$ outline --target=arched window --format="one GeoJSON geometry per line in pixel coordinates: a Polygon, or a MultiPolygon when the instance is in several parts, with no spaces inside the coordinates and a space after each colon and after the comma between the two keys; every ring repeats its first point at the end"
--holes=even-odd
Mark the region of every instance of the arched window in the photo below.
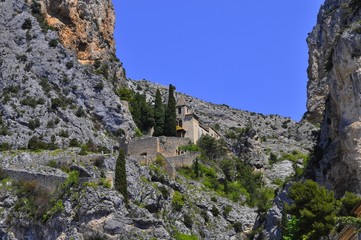
{"type": "Polygon", "coordinates": [[[180,127],[182,127],[182,120],[180,119],[177,120],[177,125],[180,127]]]}

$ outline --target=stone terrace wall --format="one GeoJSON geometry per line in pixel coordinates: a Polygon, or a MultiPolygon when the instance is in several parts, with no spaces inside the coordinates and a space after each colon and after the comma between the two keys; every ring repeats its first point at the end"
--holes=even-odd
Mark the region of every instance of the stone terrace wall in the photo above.
{"type": "Polygon", "coordinates": [[[190,141],[191,140],[187,138],[171,137],[167,137],[161,136],[163,137],[159,137],[159,152],[163,154],[166,157],[171,157],[179,155],[177,153],[177,151],[178,147],[181,146],[187,145],[190,141]]]}
{"type": "Polygon", "coordinates": [[[131,156],[137,160],[138,161],[139,161],[146,158],[149,159],[154,159],[157,154],[159,150],[159,142],[158,138],[154,137],[148,137],[144,138],[141,138],[132,140],[128,143],[127,148],[127,155],[131,156]]]}
{"type": "Polygon", "coordinates": [[[40,173],[42,172],[34,171],[17,169],[6,168],[1,170],[4,174],[12,179],[22,181],[31,181],[35,180],[36,181],[41,185],[45,187],[47,187],[53,190],[55,190],[56,189],[58,185],[62,184],[66,179],[68,175],[64,173],[60,171],[60,170],[56,172],[56,175],[54,174],[40,173]]]}
{"type": "Polygon", "coordinates": [[[167,160],[171,162],[171,163],[175,168],[186,167],[191,167],[193,163],[194,160],[201,155],[199,152],[188,152],[188,153],[181,155],[172,157],[168,157],[167,160]]]}

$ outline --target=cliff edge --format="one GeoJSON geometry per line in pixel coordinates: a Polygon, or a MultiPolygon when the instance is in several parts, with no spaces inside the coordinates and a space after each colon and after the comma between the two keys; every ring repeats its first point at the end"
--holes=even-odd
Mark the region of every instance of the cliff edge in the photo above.
{"type": "Polygon", "coordinates": [[[361,2],[357,0],[326,0],[319,12],[317,23],[307,40],[309,46],[308,91],[307,111],[305,118],[315,123],[321,123],[321,130],[315,156],[311,166],[311,175],[317,180],[335,190],[338,195],[342,195],[346,191],[361,193],[361,117],[361,87],[360,83],[361,75],[361,2]]]}

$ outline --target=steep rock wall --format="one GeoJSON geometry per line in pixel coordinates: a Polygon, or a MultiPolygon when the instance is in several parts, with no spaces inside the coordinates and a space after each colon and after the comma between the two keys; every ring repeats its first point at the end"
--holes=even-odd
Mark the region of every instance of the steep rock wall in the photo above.
{"type": "Polygon", "coordinates": [[[41,4],[43,13],[48,24],[59,32],[60,39],[63,45],[77,53],[78,60],[83,64],[93,63],[96,59],[108,60],[115,56],[115,45],[113,33],[114,33],[115,19],[114,9],[111,0],[98,1],[96,0],[39,0],[38,2],[41,4]]]}
{"type": "Polygon", "coordinates": [[[361,84],[361,2],[356,0],[326,0],[319,13],[317,24],[308,38],[309,52],[309,64],[308,73],[309,77],[308,88],[308,111],[305,115],[306,119],[316,123],[321,123],[321,131],[315,159],[313,160],[312,169],[313,177],[336,191],[338,195],[343,194],[346,190],[361,193],[361,84]]]}

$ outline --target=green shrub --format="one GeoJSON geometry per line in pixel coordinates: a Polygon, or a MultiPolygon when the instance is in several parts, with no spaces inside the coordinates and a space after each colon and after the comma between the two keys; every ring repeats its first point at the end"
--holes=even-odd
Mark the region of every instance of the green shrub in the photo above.
{"type": "Polygon", "coordinates": [[[220,213],[218,209],[214,204],[211,210],[212,215],[215,217],[217,217],[219,214],[220,213]]]}
{"type": "Polygon", "coordinates": [[[224,217],[228,217],[229,214],[232,210],[232,206],[228,205],[226,205],[223,209],[223,215],[224,217]]]}
{"type": "Polygon", "coordinates": [[[76,138],[72,138],[69,143],[69,147],[79,147],[80,144],[79,143],[77,139],[76,138]]]}
{"type": "Polygon", "coordinates": [[[49,42],[49,47],[55,48],[58,44],[58,39],[51,39],[49,42]]]}
{"type": "Polygon", "coordinates": [[[46,212],[43,216],[42,221],[45,222],[50,218],[55,215],[55,214],[63,211],[64,209],[64,205],[62,200],[60,199],[58,199],[55,203],[50,209],[50,210],[46,212]]]}
{"type": "Polygon", "coordinates": [[[24,55],[16,55],[16,59],[20,61],[21,62],[26,62],[27,60],[27,56],[23,54],[24,55]]]}
{"type": "Polygon", "coordinates": [[[74,64],[72,61],[68,61],[68,63],[67,61],[65,65],[67,69],[69,69],[73,68],[74,64]]]}
{"type": "Polygon", "coordinates": [[[48,79],[46,78],[41,78],[40,83],[39,83],[45,93],[46,93],[50,92],[52,88],[50,84],[48,79]]]}
{"type": "Polygon", "coordinates": [[[202,151],[202,152],[207,158],[211,159],[215,159],[220,158],[220,157],[225,155],[226,151],[226,144],[223,139],[216,139],[212,137],[207,135],[204,135],[198,140],[197,145],[202,151]]]}
{"type": "Polygon", "coordinates": [[[168,199],[169,195],[169,193],[168,189],[164,186],[162,186],[158,187],[158,188],[162,195],[164,199],[168,199]]]}
{"type": "Polygon", "coordinates": [[[185,204],[184,199],[185,201],[184,197],[180,192],[176,191],[175,191],[173,195],[172,201],[172,205],[173,207],[176,211],[180,211],[184,205],[185,204]]]}
{"type": "Polygon", "coordinates": [[[273,183],[274,184],[281,187],[284,183],[284,181],[282,179],[278,178],[274,180],[273,183]]]}
{"type": "Polygon", "coordinates": [[[109,189],[111,188],[111,181],[108,179],[104,178],[100,178],[99,185],[109,189]]]}
{"type": "Polygon", "coordinates": [[[8,126],[3,123],[0,125],[0,134],[1,136],[5,136],[10,134],[9,131],[9,130],[8,126]]]}
{"type": "Polygon", "coordinates": [[[30,18],[29,18],[25,19],[25,20],[21,27],[23,30],[30,29],[32,28],[32,23],[30,18]]]}
{"type": "Polygon", "coordinates": [[[293,162],[297,162],[297,160],[302,159],[304,161],[308,161],[309,157],[309,155],[301,153],[301,152],[295,150],[291,153],[284,154],[281,158],[281,160],[289,160],[293,162]]]}
{"type": "Polygon", "coordinates": [[[104,84],[102,81],[98,83],[94,86],[95,91],[99,91],[103,90],[104,86],[104,84]]]}
{"type": "Polygon", "coordinates": [[[28,143],[28,149],[33,150],[44,150],[49,149],[49,144],[41,140],[36,136],[31,137],[28,143]]]}
{"type": "Polygon", "coordinates": [[[242,232],[242,223],[238,222],[234,222],[232,225],[236,233],[242,232]]]}
{"type": "Polygon", "coordinates": [[[6,151],[11,149],[11,148],[10,144],[6,142],[2,142],[1,144],[0,142],[0,151],[6,151]]]}
{"type": "Polygon", "coordinates": [[[22,100],[21,101],[20,103],[23,105],[29,106],[33,108],[34,108],[38,105],[43,105],[45,102],[45,100],[41,98],[39,99],[38,99],[31,97],[28,96],[22,100]]]}
{"type": "Polygon", "coordinates": [[[277,155],[275,155],[275,154],[271,152],[270,155],[269,160],[269,164],[272,164],[270,165],[277,163],[279,161],[277,157],[277,155]]]}
{"type": "Polygon", "coordinates": [[[41,186],[38,181],[34,180],[29,181],[23,181],[13,182],[12,186],[14,190],[17,197],[14,208],[17,211],[21,212],[26,213],[29,218],[33,218],[40,219],[46,211],[49,206],[50,190],[47,188],[41,186]]]}
{"type": "Polygon", "coordinates": [[[130,102],[133,100],[135,92],[130,89],[125,87],[124,87],[122,88],[121,88],[117,90],[117,94],[121,100],[124,100],[130,102]]]}
{"type": "Polygon", "coordinates": [[[69,137],[69,134],[67,130],[62,129],[59,134],[60,137],[67,138],[69,137]]]}
{"type": "Polygon", "coordinates": [[[56,109],[60,107],[66,107],[66,103],[63,102],[62,99],[58,98],[54,98],[52,99],[51,100],[51,107],[52,109],[56,109]]]}
{"type": "Polygon", "coordinates": [[[108,79],[109,75],[109,67],[107,63],[105,63],[103,64],[93,72],[96,74],[101,75],[106,79],[108,79]]]}
{"type": "Polygon", "coordinates": [[[58,165],[56,161],[55,160],[51,160],[48,164],[48,166],[53,168],[57,168],[58,165]]]}
{"type": "Polygon", "coordinates": [[[10,85],[12,86],[5,87],[3,90],[3,95],[12,94],[18,94],[20,90],[20,86],[16,85],[10,85]]]}
{"type": "Polygon", "coordinates": [[[29,129],[34,130],[39,127],[40,127],[40,121],[37,117],[36,119],[32,120],[29,121],[28,124],[29,129]]]}
{"type": "Polygon", "coordinates": [[[87,151],[87,149],[85,145],[83,145],[82,144],[81,149],[78,154],[79,155],[84,156],[88,154],[87,151]]]}
{"type": "Polygon", "coordinates": [[[353,210],[356,205],[360,202],[361,202],[361,198],[357,195],[353,193],[347,191],[341,199],[340,198],[342,206],[339,215],[342,216],[352,216],[353,214],[352,210],[353,210]]]}
{"type": "Polygon", "coordinates": [[[155,164],[162,167],[164,167],[166,164],[166,160],[164,156],[160,154],[158,154],[156,155],[155,164]]]}
{"type": "Polygon", "coordinates": [[[179,146],[178,149],[179,151],[194,152],[202,151],[201,150],[197,145],[193,144],[187,144],[189,145],[179,146]]]}
{"type": "Polygon", "coordinates": [[[193,222],[192,217],[188,214],[184,214],[183,218],[184,220],[184,224],[187,228],[192,229],[193,222]]]}
{"type": "Polygon", "coordinates": [[[198,240],[198,237],[194,235],[180,234],[182,233],[176,232],[175,232],[174,236],[175,240],[198,240]]]}
{"type": "Polygon", "coordinates": [[[206,210],[202,210],[200,214],[204,219],[205,222],[209,222],[209,218],[208,214],[206,210]]]}
{"type": "Polygon", "coordinates": [[[310,239],[319,239],[323,236],[327,236],[333,228],[334,229],[336,222],[336,215],[340,208],[340,202],[335,199],[333,191],[328,191],[325,187],[317,185],[317,183],[307,179],[305,182],[295,182],[289,190],[289,197],[294,201],[288,208],[287,212],[295,216],[297,220],[296,224],[297,226],[294,234],[297,239],[301,239],[306,236],[310,239]]]}
{"type": "Polygon", "coordinates": [[[84,117],[85,116],[85,112],[82,107],[79,106],[75,114],[77,117],[84,117]]]}

